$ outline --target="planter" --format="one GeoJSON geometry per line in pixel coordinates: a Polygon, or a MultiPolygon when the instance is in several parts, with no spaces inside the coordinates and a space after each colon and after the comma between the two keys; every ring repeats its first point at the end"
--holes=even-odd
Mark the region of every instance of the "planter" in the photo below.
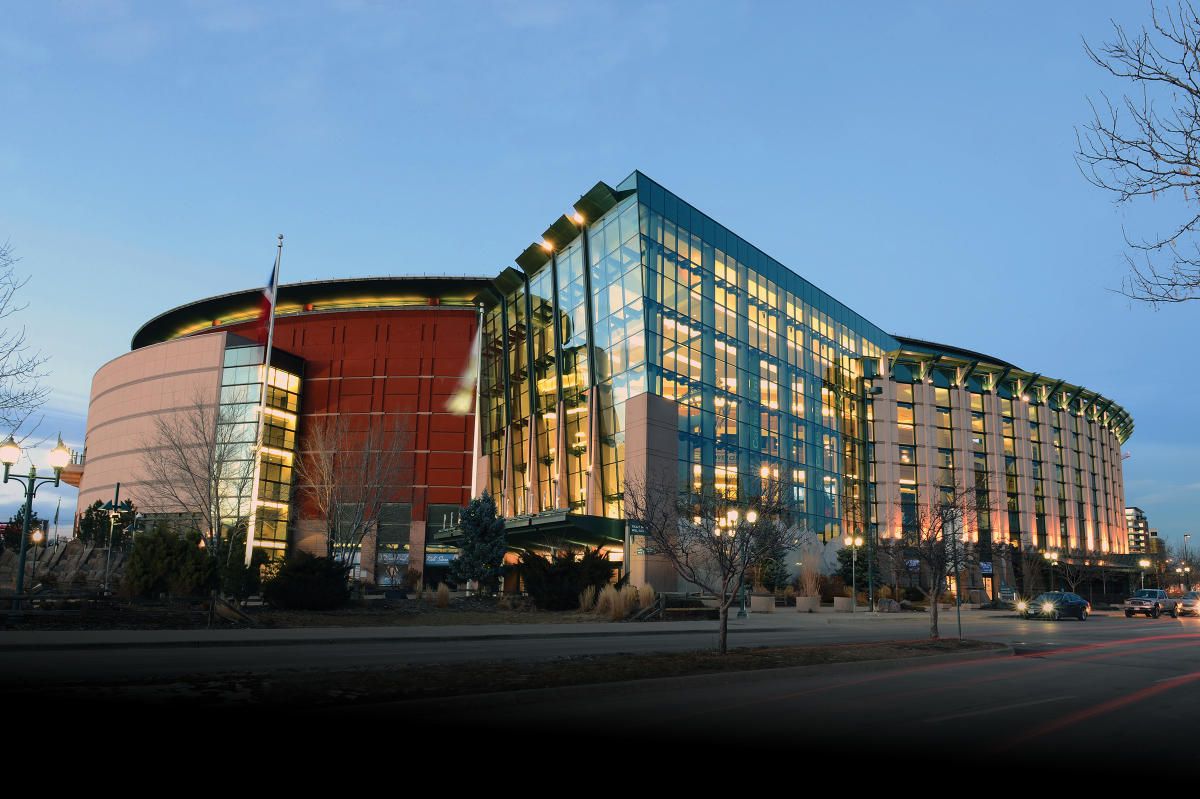
{"type": "Polygon", "coordinates": [[[750,596],[750,611],[757,613],[767,613],[774,612],[775,608],[775,599],[774,595],[756,595],[750,596]]]}
{"type": "Polygon", "coordinates": [[[835,612],[853,612],[853,599],[849,597],[833,597],[833,607],[835,612]]]}
{"type": "Polygon", "coordinates": [[[814,613],[818,611],[820,606],[820,596],[796,596],[796,611],[806,613],[814,613]]]}

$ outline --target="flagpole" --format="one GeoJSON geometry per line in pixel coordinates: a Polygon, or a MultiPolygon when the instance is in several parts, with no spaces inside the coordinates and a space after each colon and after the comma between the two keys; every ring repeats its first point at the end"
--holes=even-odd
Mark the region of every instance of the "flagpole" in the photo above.
{"type": "Polygon", "coordinates": [[[477,331],[476,340],[470,357],[475,358],[479,367],[476,379],[476,388],[474,394],[474,460],[471,466],[471,499],[479,496],[478,481],[479,462],[482,457],[481,426],[482,345],[483,307],[480,303],[477,314],[477,331]]]}
{"type": "Polygon", "coordinates": [[[283,239],[283,234],[278,234],[277,253],[271,284],[272,289],[266,345],[264,353],[262,378],[254,455],[253,473],[250,496],[251,505],[247,529],[245,555],[245,566],[249,567],[252,563],[256,529],[258,505],[258,494],[265,424],[271,355],[273,343],[274,319],[276,310],[283,239]]]}

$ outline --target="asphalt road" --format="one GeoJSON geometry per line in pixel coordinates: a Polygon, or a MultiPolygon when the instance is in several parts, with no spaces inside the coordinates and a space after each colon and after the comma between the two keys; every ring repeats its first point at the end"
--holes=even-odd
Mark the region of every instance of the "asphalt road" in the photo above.
{"type": "MultiPolygon", "coordinates": [[[[687,632],[675,625],[609,626],[602,636],[523,627],[516,638],[435,640],[422,631],[408,631],[414,638],[364,642],[113,648],[6,651],[0,639],[0,672],[6,680],[40,684],[30,707],[21,707],[9,690],[6,708],[30,730],[52,736],[65,719],[101,720],[114,733],[124,723],[140,731],[164,725],[182,732],[208,722],[277,737],[309,730],[371,730],[370,746],[388,746],[401,738],[409,756],[441,758],[448,743],[465,734],[493,742],[489,757],[506,764],[528,751],[619,756],[629,751],[664,762],[706,751],[739,754],[774,753],[776,765],[811,761],[825,773],[836,766],[859,767],[865,762],[896,764],[898,770],[872,774],[888,783],[919,778],[902,764],[919,764],[966,777],[1031,776],[1043,768],[1053,773],[1164,774],[1191,768],[1194,731],[1200,728],[1200,619],[1148,619],[1099,614],[1085,622],[1022,620],[1011,614],[977,612],[963,615],[965,637],[1009,644],[1017,655],[966,661],[907,661],[717,675],[644,683],[625,683],[496,699],[469,697],[430,702],[262,711],[224,706],[203,718],[169,710],[89,702],[77,687],[58,707],[46,687],[169,680],[192,674],[215,675],[302,669],[338,671],[403,664],[446,664],[473,659],[543,659],[582,654],[708,649],[716,645],[713,628],[687,632]]],[[[927,617],[825,618],[781,614],[740,621],[731,632],[732,646],[808,645],[925,638],[929,630],[927,617]]],[[[954,615],[943,616],[942,636],[956,635],[954,615]]]]}
{"type": "MultiPolygon", "coordinates": [[[[552,659],[569,655],[682,651],[716,648],[715,623],[699,631],[683,632],[675,625],[628,625],[629,634],[609,632],[597,636],[551,633],[540,626],[524,626],[514,631],[519,638],[433,640],[429,637],[362,642],[273,645],[146,647],[107,649],[6,651],[0,645],[0,673],[34,683],[140,680],[228,672],[266,672],[288,669],[336,670],[491,659],[552,659]]],[[[1136,641],[1174,633],[1200,633],[1200,618],[1127,619],[1119,615],[1094,614],[1087,622],[1024,620],[1009,614],[976,612],[964,615],[964,637],[1010,644],[1021,652],[1120,641],[1136,641]]],[[[929,620],[923,616],[846,619],[828,614],[809,620],[781,614],[754,618],[731,628],[730,646],[809,645],[926,638],[929,620]]],[[[953,614],[946,614],[940,623],[943,638],[958,634],[953,614]]],[[[459,628],[458,633],[469,636],[471,628],[459,628]]]]}
{"type": "MultiPolygon", "coordinates": [[[[819,772],[908,784],[931,772],[989,781],[1038,775],[1079,778],[1194,776],[1194,740],[1200,724],[1200,622],[1193,619],[1163,622],[1104,617],[1081,624],[996,619],[979,625],[971,637],[1009,641],[1017,647],[1017,656],[937,662],[904,661],[869,670],[839,666],[655,682],[653,690],[569,691],[477,708],[466,698],[397,706],[344,709],[337,714],[364,723],[415,709],[428,724],[480,715],[482,729],[552,746],[557,741],[610,743],[613,730],[630,730],[641,742],[658,742],[663,756],[695,759],[697,752],[720,751],[743,755],[753,764],[756,756],[774,756],[777,764],[814,764],[819,772]]],[[[1031,789],[1020,780],[1001,783],[1031,789]]]]}

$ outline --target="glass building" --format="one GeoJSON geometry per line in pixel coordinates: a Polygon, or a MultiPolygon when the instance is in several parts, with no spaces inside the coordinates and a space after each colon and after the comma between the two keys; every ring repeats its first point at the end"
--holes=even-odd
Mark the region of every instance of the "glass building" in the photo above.
{"type": "MultiPolygon", "coordinates": [[[[670,400],[676,436],[670,465],[681,488],[716,491],[734,499],[748,499],[773,480],[786,488],[795,521],[830,538],[863,521],[870,498],[865,373],[899,345],[896,339],[638,171],[614,188],[598,183],[516,260],[520,270],[506,270],[485,298],[481,374],[481,454],[486,463],[486,483],[510,518],[554,512],[612,520],[621,520],[630,401],[643,394],[670,400]]],[[[592,524],[588,529],[619,538],[619,526],[592,524]]]]}
{"type": "Polygon", "coordinates": [[[1133,428],[1126,411],[1095,392],[968,351],[890,335],[638,171],[614,187],[598,182],[482,293],[479,484],[497,496],[516,544],[558,540],[611,545],[615,558],[630,550],[622,519],[622,495],[627,466],[671,470],[680,489],[715,491],[745,501],[773,482],[785,490],[794,522],[830,540],[850,532],[893,538],[915,520],[917,506],[954,482],[978,487],[990,504],[977,523],[981,538],[1116,554],[1125,551],[1120,447],[1133,428]],[[669,452],[661,443],[664,428],[672,428],[669,452]]]}
{"type": "Polygon", "coordinates": [[[222,506],[221,519],[246,521],[254,508],[253,543],[273,557],[281,557],[287,550],[289,520],[292,503],[292,477],[300,399],[302,364],[296,357],[273,349],[268,375],[266,401],[262,402],[264,346],[229,334],[224,352],[215,440],[220,453],[216,459],[219,500],[222,506]],[[263,411],[262,443],[259,464],[253,463],[260,410],[263,411]]]}

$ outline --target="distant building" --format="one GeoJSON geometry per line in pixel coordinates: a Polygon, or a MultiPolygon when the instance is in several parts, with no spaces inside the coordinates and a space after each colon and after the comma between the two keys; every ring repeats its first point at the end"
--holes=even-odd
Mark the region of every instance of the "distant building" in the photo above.
{"type": "Polygon", "coordinates": [[[1158,529],[1150,529],[1147,541],[1147,548],[1145,551],[1152,555],[1161,556],[1165,556],[1166,552],[1166,544],[1160,536],[1158,529]]]}
{"type": "Polygon", "coordinates": [[[1147,516],[1141,508],[1134,506],[1125,508],[1125,516],[1128,533],[1128,551],[1132,554],[1150,553],[1148,538],[1157,531],[1149,531],[1147,516]]]}

